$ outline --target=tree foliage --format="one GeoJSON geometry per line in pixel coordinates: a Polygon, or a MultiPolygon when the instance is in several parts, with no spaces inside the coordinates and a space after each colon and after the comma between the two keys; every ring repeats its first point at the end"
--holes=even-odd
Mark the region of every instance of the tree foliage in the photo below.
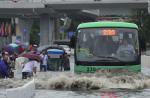
{"type": "Polygon", "coordinates": [[[140,34],[139,32],[140,37],[141,37],[147,41],[145,42],[149,42],[150,44],[150,15],[149,15],[147,10],[146,9],[143,9],[135,11],[132,17],[130,18],[132,18],[132,22],[136,23],[138,25],[139,29],[139,30],[140,34]]]}
{"type": "Polygon", "coordinates": [[[39,45],[40,43],[40,35],[39,37],[40,30],[39,23],[35,22],[33,22],[30,32],[30,44],[35,44],[39,45]]]}

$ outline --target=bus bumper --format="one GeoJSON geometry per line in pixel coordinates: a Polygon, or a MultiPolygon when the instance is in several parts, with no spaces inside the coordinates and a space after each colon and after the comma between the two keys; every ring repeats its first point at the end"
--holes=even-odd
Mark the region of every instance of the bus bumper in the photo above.
{"type": "Polygon", "coordinates": [[[136,73],[141,72],[141,65],[135,65],[121,66],[89,66],[75,65],[74,69],[75,73],[93,73],[99,71],[106,71],[116,73],[118,73],[116,72],[120,73],[123,72],[121,73],[128,72],[132,72],[136,73]]]}

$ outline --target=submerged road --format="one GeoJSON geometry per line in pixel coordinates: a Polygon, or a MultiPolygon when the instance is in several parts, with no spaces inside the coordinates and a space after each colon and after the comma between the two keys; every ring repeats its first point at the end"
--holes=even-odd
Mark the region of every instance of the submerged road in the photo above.
{"type": "MultiPolygon", "coordinates": [[[[144,89],[133,90],[125,89],[110,89],[91,91],[93,90],[89,91],[79,91],[81,90],[75,91],[59,90],[36,90],[35,97],[33,98],[150,98],[149,95],[150,97],[150,89],[146,88],[144,89]]],[[[146,74],[144,75],[149,75],[150,77],[150,55],[148,59],[147,57],[149,56],[142,56],[142,73],[146,74]]],[[[74,73],[73,71],[74,65],[74,61],[73,57],[74,56],[70,57],[71,65],[71,71],[72,75],[74,73]]],[[[56,74],[55,72],[54,74],[56,74]]]]}

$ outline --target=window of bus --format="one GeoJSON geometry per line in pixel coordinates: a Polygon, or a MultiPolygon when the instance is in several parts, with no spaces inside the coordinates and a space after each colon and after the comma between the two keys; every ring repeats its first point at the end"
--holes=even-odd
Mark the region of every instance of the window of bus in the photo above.
{"type": "Polygon", "coordinates": [[[132,61],[136,60],[139,53],[138,35],[137,31],[136,29],[124,28],[89,28],[85,29],[82,29],[78,30],[77,39],[76,52],[77,60],[82,61],[97,61],[101,60],[118,61],[124,61],[129,62],[127,61],[132,61]]]}

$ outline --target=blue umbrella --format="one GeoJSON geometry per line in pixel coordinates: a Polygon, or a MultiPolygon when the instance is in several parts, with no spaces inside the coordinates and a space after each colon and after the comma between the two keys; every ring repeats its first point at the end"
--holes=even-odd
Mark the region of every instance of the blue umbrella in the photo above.
{"type": "Polygon", "coordinates": [[[49,49],[48,51],[47,49],[48,54],[63,54],[65,52],[63,50],[57,49],[49,49]]]}

